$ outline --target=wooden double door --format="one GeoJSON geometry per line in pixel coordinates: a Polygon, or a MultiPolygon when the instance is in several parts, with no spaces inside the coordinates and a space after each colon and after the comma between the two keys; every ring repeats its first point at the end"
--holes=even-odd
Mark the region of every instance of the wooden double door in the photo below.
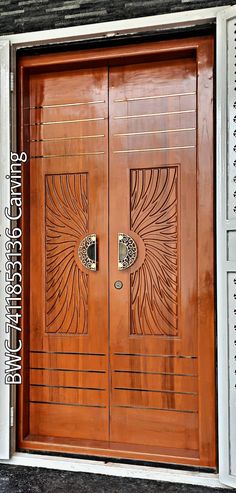
{"type": "Polygon", "coordinates": [[[111,49],[20,58],[21,84],[19,102],[21,148],[29,152],[30,160],[24,171],[24,236],[23,385],[20,397],[21,421],[18,444],[21,448],[51,450],[208,466],[215,467],[215,434],[213,228],[212,38],[207,37],[181,41],[154,43],[111,49]]]}

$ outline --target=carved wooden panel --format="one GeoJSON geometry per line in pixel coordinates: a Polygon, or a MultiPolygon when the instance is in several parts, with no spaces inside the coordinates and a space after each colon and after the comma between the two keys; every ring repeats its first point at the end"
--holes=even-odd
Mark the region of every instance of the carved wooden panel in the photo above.
{"type": "Polygon", "coordinates": [[[177,254],[178,232],[178,167],[167,167],[165,168],[131,170],[131,229],[142,238],[145,248],[145,260],[138,270],[131,275],[131,334],[141,335],[178,336],[178,258],[177,254]]]}
{"type": "Polygon", "coordinates": [[[45,181],[46,221],[46,332],[72,334],[86,334],[88,329],[88,275],[79,270],[76,260],[78,242],[88,231],[88,185],[86,172],[76,174],[46,175],[45,181]]]}

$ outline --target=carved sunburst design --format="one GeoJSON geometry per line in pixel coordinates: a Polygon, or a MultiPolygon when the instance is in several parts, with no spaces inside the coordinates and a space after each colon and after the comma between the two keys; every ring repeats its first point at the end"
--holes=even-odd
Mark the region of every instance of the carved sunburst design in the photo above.
{"type": "Polygon", "coordinates": [[[177,253],[178,231],[178,214],[177,205],[178,183],[178,167],[164,167],[163,168],[131,170],[131,229],[142,238],[145,248],[145,258],[143,263],[137,271],[131,274],[131,334],[140,335],[153,335],[174,336],[178,335],[178,257],[177,253]]]}
{"type": "Polygon", "coordinates": [[[79,334],[86,334],[88,330],[88,275],[79,270],[75,257],[75,248],[79,239],[87,233],[88,229],[88,186],[86,172],[76,174],[47,175],[45,179],[46,221],[46,332],[54,333],[79,334]]]}

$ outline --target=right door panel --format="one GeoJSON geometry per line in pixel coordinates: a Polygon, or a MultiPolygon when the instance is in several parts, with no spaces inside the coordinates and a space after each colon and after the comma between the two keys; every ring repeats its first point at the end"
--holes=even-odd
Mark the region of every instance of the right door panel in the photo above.
{"type": "MultiPolygon", "coordinates": [[[[110,101],[110,298],[112,391],[111,396],[111,441],[131,445],[137,452],[198,458],[204,446],[209,466],[214,463],[214,451],[209,449],[209,435],[204,438],[199,431],[204,429],[213,416],[210,400],[203,405],[199,397],[200,387],[202,393],[202,362],[209,358],[209,367],[212,372],[213,355],[200,345],[199,332],[214,335],[213,315],[209,315],[212,322],[205,327],[200,312],[203,299],[207,310],[212,310],[213,290],[213,278],[212,263],[207,268],[200,258],[204,249],[206,256],[213,256],[212,245],[212,212],[209,205],[210,195],[205,196],[206,205],[204,221],[209,221],[208,237],[201,237],[202,219],[199,202],[207,185],[202,178],[201,167],[209,165],[197,159],[198,124],[197,117],[198,104],[197,67],[195,56],[181,57],[173,59],[114,67],[110,69],[110,101]],[[119,233],[128,234],[137,244],[137,260],[129,267],[119,271],[117,244],[119,233]],[[117,279],[123,283],[122,289],[115,289],[117,279]]],[[[208,166],[208,185],[212,191],[213,184],[212,169],[208,166]]]]}

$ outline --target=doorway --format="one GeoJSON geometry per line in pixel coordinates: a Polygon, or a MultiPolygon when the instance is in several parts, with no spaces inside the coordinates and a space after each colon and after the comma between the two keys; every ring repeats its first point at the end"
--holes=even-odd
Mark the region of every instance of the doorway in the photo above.
{"type": "Polygon", "coordinates": [[[19,61],[20,78],[19,113],[21,122],[19,136],[21,150],[27,150],[30,157],[24,176],[24,237],[23,384],[19,398],[20,425],[18,442],[20,448],[177,463],[215,467],[215,385],[213,179],[213,38],[208,36],[196,38],[126,47],[75,53],[22,57],[19,61]]]}

